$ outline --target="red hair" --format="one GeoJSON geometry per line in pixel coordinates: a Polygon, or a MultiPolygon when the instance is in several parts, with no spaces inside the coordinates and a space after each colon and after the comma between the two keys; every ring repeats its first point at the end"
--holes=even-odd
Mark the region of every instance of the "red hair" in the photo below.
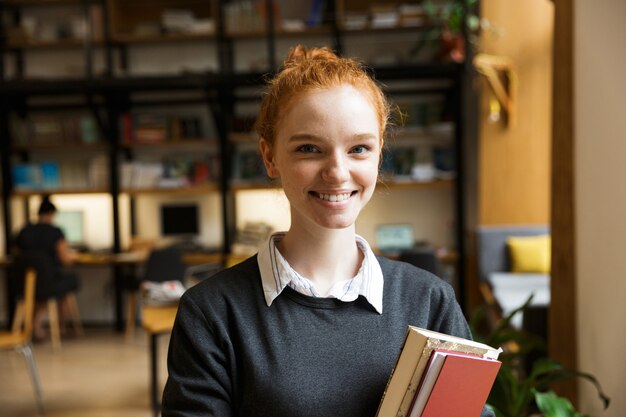
{"type": "Polygon", "coordinates": [[[275,141],[277,126],[285,110],[298,95],[315,90],[326,89],[346,84],[352,86],[363,93],[371,102],[378,116],[379,132],[382,147],[383,135],[385,131],[390,112],[388,102],[380,87],[368,74],[362,65],[354,59],[340,57],[326,47],[307,49],[301,45],[294,46],[285,59],[280,71],[269,83],[265,94],[263,98],[255,126],[256,131],[260,138],[264,138],[268,144],[273,145],[275,141]]]}

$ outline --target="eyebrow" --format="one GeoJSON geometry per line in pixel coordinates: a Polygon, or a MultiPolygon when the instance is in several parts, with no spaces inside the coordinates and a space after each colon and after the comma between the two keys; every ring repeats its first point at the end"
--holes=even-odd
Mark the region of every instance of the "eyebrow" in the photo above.
{"type": "Polygon", "coordinates": [[[291,142],[297,141],[318,140],[323,140],[323,137],[318,136],[312,134],[302,133],[300,134],[295,134],[289,137],[288,141],[291,142]]]}
{"type": "MultiPolygon", "coordinates": [[[[311,140],[315,141],[324,140],[324,137],[312,134],[304,133],[299,134],[295,134],[288,138],[288,142],[306,141],[311,140]]],[[[355,134],[352,138],[356,140],[378,140],[377,135],[370,133],[362,133],[360,134],[355,134]]]]}

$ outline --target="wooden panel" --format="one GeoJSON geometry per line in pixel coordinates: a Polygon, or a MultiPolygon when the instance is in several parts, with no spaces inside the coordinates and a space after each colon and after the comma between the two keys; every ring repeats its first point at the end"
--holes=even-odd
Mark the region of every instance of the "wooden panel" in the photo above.
{"type": "Polygon", "coordinates": [[[484,79],[480,80],[481,103],[480,119],[478,223],[483,224],[547,224],[549,220],[550,206],[551,100],[550,92],[552,88],[551,68],[552,30],[552,4],[544,0],[535,0],[510,4],[494,0],[482,2],[484,16],[503,29],[504,35],[496,38],[487,31],[481,40],[483,51],[489,54],[505,56],[513,61],[517,74],[516,125],[508,127],[501,121],[493,123],[488,120],[490,99],[492,94],[484,79]]]}
{"type": "MultiPolygon", "coordinates": [[[[555,0],[554,76],[553,141],[552,212],[551,216],[552,238],[551,301],[549,320],[549,353],[552,358],[571,368],[577,368],[577,333],[576,319],[577,313],[576,290],[576,240],[574,169],[574,144],[575,132],[573,126],[574,99],[573,82],[573,6],[571,0],[555,0]]],[[[559,393],[568,397],[574,404],[578,403],[576,379],[561,384],[558,388],[559,393]]]]}

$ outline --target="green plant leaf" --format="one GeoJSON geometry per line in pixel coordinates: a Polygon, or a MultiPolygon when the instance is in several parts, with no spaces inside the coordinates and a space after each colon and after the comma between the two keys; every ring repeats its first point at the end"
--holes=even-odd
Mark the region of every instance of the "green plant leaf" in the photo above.
{"type": "Polygon", "coordinates": [[[566,368],[554,360],[547,358],[543,358],[534,362],[532,371],[529,378],[536,381],[535,387],[540,390],[544,390],[556,382],[578,377],[586,380],[592,383],[596,389],[605,409],[610,405],[610,398],[604,392],[597,379],[592,374],[566,368]]]}
{"type": "MultiPolygon", "coordinates": [[[[547,357],[543,357],[534,361],[532,368],[527,374],[523,365],[523,360],[528,357],[528,353],[543,355],[547,354],[544,340],[537,336],[515,329],[511,324],[512,317],[531,303],[533,297],[529,297],[526,302],[502,319],[488,335],[478,336],[484,343],[493,346],[506,346],[512,342],[517,346],[517,350],[505,350],[499,357],[502,364],[489,396],[487,403],[492,406],[497,417],[527,417],[539,409],[545,417],[587,417],[578,413],[567,399],[559,397],[550,390],[552,385],[557,382],[578,377],[586,380],[594,385],[605,409],[610,405],[610,398],[605,394],[596,378],[590,374],[566,368],[556,361],[547,357]]],[[[479,309],[471,319],[472,330],[476,329],[485,312],[479,309]]]]}
{"type": "Polygon", "coordinates": [[[544,393],[533,390],[535,400],[538,407],[544,417],[575,417],[578,415],[575,411],[573,406],[569,400],[565,398],[557,396],[553,391],[546,392],[544,393]]]}

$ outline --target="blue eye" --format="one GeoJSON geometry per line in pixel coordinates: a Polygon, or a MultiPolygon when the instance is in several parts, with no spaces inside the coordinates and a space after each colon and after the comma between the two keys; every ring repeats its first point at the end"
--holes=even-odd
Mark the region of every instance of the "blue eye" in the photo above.
{"type": "Polygon", "coordinates": [[[350,153],[354,153],[359,154],[367,152],[369,149],[370,148],[364,145],[358,145],[351,149],[350,153]]]}
{"type": "Polygon", "coordinates": [[[297,150],[298,152],[307,153],[314,153],[318,152],[317,148],[313,145],[309,144],[305,144],[298,147],[297,150]]]}

